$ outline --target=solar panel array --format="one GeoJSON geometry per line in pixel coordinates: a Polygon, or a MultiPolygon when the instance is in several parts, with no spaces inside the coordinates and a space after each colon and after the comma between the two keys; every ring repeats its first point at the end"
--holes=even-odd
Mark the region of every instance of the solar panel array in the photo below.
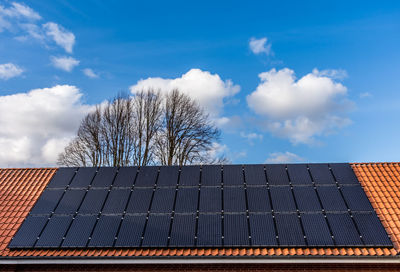
{"type": "Polygon", "coordinates": [[[60,168],[52,179],[10,243],[9,248],[82,248],[105,247],[255,247],[261,246],[274,247],[288,246],[293,247],[349,247],[353,246],[390,247],[392,243],[353,172],[349,164],[278,164],[274,165],[245,165],[164,167],[152,166],[144,167],[60,168]]]}

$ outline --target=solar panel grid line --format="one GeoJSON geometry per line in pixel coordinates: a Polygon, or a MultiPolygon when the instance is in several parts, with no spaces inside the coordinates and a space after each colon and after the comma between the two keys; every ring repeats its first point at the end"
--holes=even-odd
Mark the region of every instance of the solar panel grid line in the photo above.
{"type": "Polygon", "coordinates": [[[201,187],[202,171],[202,167],[200,167],[199,170],[199,177],[198,188],[197,203],[196,214],[195,231],[195,236],[194,245],[196,248],[198,241],[198,236],[199,222],[199,218],[200,212],[199,214],[200,204],[200,197],[201,187]]]}
{"type": "MultiPolygon", "coordinates": [[[[62,199],[65,194],[66,190],[64,190],[64,192],[56,205],[53,209],[53,210],[50,215],[48,220],[47,221],[40,232],[37,239],[33,245],[32,248],[34,248],[35,247],[37,243],[40,238],[40,237],[46,228],[51,218],[54,213],[54,212],[57,208],[59,204],[61,199],[62,199]]],[[[76,175],[79,170],[79,167],[78,169],[71,178],[71,179],[68,184],[67,187],[68,188],[70,184],[71,184],[74,179],[76,175]]]]}
{"type": "Polygon", "coordinates": [[[327,224],[331,237],[333,241],[333,243],[336,247],[336,243],[335,238],[333,234],[332,228],[326,214],[326,212],[323,206],[322,202],[321,197],[318,192],[316,185],[311,173],[309,166],[307,164],[307,167],[308,173],[312,182],[313,186],[314,189],[318,199],[320,205],[322,209],[322,212],[324,216],[324,218],[327,224]]]}
{"type": "Polygon", "coordinates": [[[222,246],[226,245],[224,243],[224,195],[223,188],[224,190],[223,179],[223,165],[221,168],[221,202],[221,240],[222,246]]]}
{"type": "Polygon", "coordinates": [[[303,223],[301,219],[301,214],[300,216],[299,208],[297,202],[296,197],[293,190],[293,186],[290,178],[288,170],[287,165],[285,166],[287,177],[289,182],[290,188],[296,209],[300,224],[303,235],[306,245],[308,245],[308,241],[306,235],[306,234],[303,223]]]}
{"type": "Polygon", "coordinates": [[[247,223],[249,239],[249,246],[253,245],[252,244],[251,232],[251,228],[249,214],[249,204],[247,190],[247,185],[245,171],[244,166],[242,166],[242,172],[244,184],[245,197],[246,209],[247,223]]]}
{"type": "Polygon", "coordinates": [[[181,172],[181,168],[179,168],[177,179],[177,181],[175,191],[173,204],[171,217],[169,229],[168,234],[167,246],[171,245],[170,244],[171,238],[171,234],[174,221],[175,214],[176,202],[179,185],[181,172]]]}
{"type": "Polygon", "coordinates": [[[60,167],[56,172],[49,184],[45,187],[48,188],[64,188],[64,189],[70,184],[78,169],[77,167],[69,168],[71,167],[60,167]],[[57,187],[58,184],[61,187],[57,187]]]}
{"type": "Polygon", "coordinates": [[[353,222],[355,229],[356,229],[361,241],[362,241],[363,245],[366,245],[366,243],[357,224],[356,223],[355,219],[353,217],[352,212],[349,206],[349,204],[344,196],[343,191],[342,193],[341,187],[336,179],[336,178],[333,172],[331,167],[329,165],[329,169],[332,176],[336,183],[337,188],[339,189],[339,192],[348,210],[348,212],[350,215],[351,221],[353,222]]]}
{"type": "Polygon", "coordinates": [[[271,195],[270,187],[269,183],[268,174],[265,167],[264,168],[264,173],[267,185],[267,188],[269,199],[271,210],[272,217],[274,226],[276,241],[278,246],[280,245],[280,241],[277,228],[277,224],[275,216],[274,208],[271,195]]]}
{"type": "Polygon", "coordinates": [[[141,236],[141,238],[140,242],[139,247],[142,247],[144,238],[144,236],[148,222],[150,213],[150,211],[152,204],[155,192],[155,191],[157,184],[159,175],[159,171],[157,171],[156,179],[153,188],[153,190],[151,198],[149,205],[145,222],[141,236]]]}

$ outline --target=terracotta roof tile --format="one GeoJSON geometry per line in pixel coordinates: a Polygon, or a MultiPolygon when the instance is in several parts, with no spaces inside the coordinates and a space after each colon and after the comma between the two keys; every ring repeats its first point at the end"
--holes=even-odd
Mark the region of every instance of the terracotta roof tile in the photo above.
{"type": "Polygon", "coordinates": [[[18,169],[0,169],[0,257],[17,257],[32,256],[55,257],[69,256],[82,257],[129,257],[152,256],[166,257],[175,256],[283,256],[394,256],[400,253],[400,163],[353,163],[352,167],[371,203],[391,238],[395,248],[224,248],[220,249],[216,248],[180,249],[171,248],[167,249],[86,249],[46,250],[42,249],[36,250],[10,250],[7,246],[23,221],[56,171],[58,169],[52,168],[18,169]]]}

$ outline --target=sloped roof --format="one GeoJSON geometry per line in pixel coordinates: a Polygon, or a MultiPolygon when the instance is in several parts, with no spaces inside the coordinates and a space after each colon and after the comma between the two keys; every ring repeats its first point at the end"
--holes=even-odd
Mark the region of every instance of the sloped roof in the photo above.
{"type": "Polygon", "coordinates": [[[351,165],[355,173],[391,239],[395,248],[268,248],[207,248],[185,249],[170,248],[152,249],[65,249],[26,249],[10,250],[7,246],[27,215],[54,174],[58,170],[53,168],[31,169],[0,169],[0,256],[9,258],[18,257],[31,257],[35,256],[48,257],[127,257],[160,257],[164,256],[173,257],[228,257],[232,256],[255,257],[274,257],[295,256],[299,257],[312,256],[320,257],[335,256],[396,256],[400,251],[400,172],[400,163],[355,163],[351,165]]]}

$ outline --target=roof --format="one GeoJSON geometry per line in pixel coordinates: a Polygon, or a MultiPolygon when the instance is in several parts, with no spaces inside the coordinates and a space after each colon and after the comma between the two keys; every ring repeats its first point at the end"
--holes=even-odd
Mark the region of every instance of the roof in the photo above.
{"type": "Polygon", "coordinates": [[[400,198],[400,163],[353,163],[352,167],[356,175],[393,243],[394,248],[369,248],[365,247],[343,248],[260,248],[189,248],[185,249],[171,248],[148,249],[144,248],[136,249],[132,248],[120,249],[26,249],[10,250],[7,246],[46,186],[58,169],[53,168],[31,169],[0,169],[0,256],[10,258],[16,258],[39,256],[48,258],[61,257],[94,257],[176,257],[228,257],[232,256],[253,257],[278,257],[293,256],[297,257],[312,256],[318,257],[339,256],[384,256],[388,257],[397,255],[400,251],[400,222],[399,218],[400,198]]]}

